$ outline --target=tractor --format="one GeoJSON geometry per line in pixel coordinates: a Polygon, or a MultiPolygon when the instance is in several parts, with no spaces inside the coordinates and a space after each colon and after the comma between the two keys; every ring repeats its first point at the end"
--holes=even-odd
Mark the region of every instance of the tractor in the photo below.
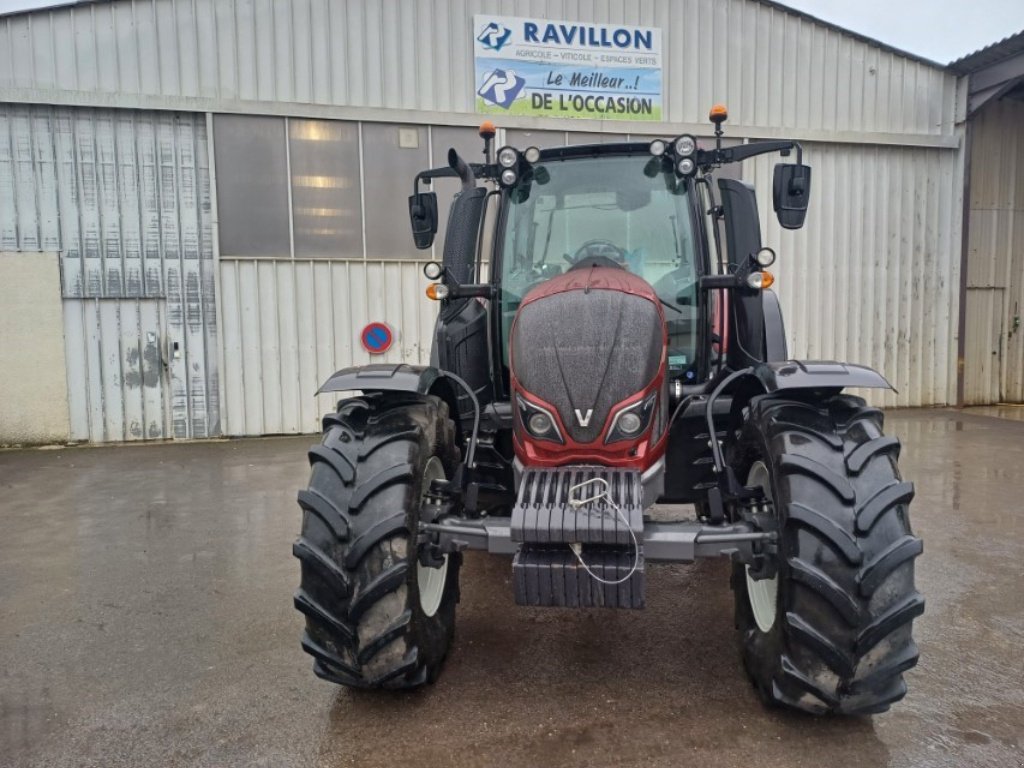
{"type": "Polygon", "coordinates": [[[301,584],[293,599],[306,624],[302,642],[318,677],[350,687],[404,689],[435,681],[452,642],[464,550],[479,550],[511,558],[513,600],[526,607],[642,609],[649,565],[729,558],[740,658],[756,690],[765,703],[817,714],[870,714],[884,711],[907,693],[903,674],[918,662],[911,623],[925,608],[914,582],[914,561],[923,549],[907,518],[915,488],[898,473],[899,441],[883,434],[883,414],[846,388],[892,388],[874,369],[847,363],[790,359],[779,300],[770,288],[775,251],[763,246],[754,187],[717,170],[769,152],[790,158],[773,167],[773,208],[782,229],[804,226],[812,179],[797,141],[768,140],[723,146],[724,106],[711,110],[714,138],[701,145],[693,135],[647,141],[543,148],[494,147],[494,125],[482,125],[483,162],[471,163],[450,149],[447,166],[418,172],[408,206],[414,243],[431,249],[438,228],[437,179],[450,178],[462,184],[451,205],[440,262],[426,262],[427,296],[439,303],[430,365],[380,364],[340,369],[318,391],[345,394],[323,421],[323,441],[310,449],[311,479],[298,496],[303,525],[293,550],[301,565],[301,584]],[[693,519],[666,521],[651,511],[655,504],[692,504],[693,519]]]}

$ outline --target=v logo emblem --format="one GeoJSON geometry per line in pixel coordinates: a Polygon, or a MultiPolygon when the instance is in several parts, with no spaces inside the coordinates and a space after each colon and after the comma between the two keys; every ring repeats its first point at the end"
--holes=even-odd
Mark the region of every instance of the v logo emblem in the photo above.
{"type": "Polygon", "coordinates": [[[575,414],[580,427],[585,428],[588,426],[593,414],[593,408],[587,409],[585,413],[578,409],[574,409],[575,414]]]}

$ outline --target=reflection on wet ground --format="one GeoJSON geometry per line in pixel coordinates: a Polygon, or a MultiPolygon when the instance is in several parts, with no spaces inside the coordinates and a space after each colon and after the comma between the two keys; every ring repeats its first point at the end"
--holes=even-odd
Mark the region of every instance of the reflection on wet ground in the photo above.
{"type": "Polygon", "coordinates": [[[507,560],[467,556],[456,642],[440,683],[419,693],[382,695],[339,690],[314,678],[298,643],[301,620],[290,604],[298,570],[289,550],[300,520],[293,496],[306,477],[305,438],[0,453],[0,763],[20,766],[121,765],[523,765],[880,766],[1020,766],[1024,757],[1024,513],[1024,408],[890,412],[887,428],[903,440],[902,472],[918,486],[912,520],[926,547],[917,574],[929,608],[915,626],[923,660],[908,676],[911,694],[888,715],[850,720],[815,719],[762,709],[741,672],[732,629],[732,602],[723,561],[653,568],[646,612],[571,612],[517,608],[512,601],[507,560]]]}

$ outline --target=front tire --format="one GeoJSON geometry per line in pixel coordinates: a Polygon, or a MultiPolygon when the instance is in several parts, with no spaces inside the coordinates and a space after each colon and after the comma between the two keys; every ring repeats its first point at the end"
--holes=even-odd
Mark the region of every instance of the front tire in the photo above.
{"type": "Polygon", "coordinates": [[[924,600],[914,587],[914,560],[922,551],[922,541],[912,535],[907,512],[914,486],[901,480],[896,463],[900,443],[882,434],[883,415],[856,397],[836,396],[820,404],[765,396],[752,400],[731,462],[740,479],[765,488],[779,533],[776,581],[752,580],[745,566],[735,565],[732,579],[744,666],[765,702],[814,713],[867,714],[883,712],[907,693],[903,673],[917,663],[918,652],[911,635],[911,621],[924,611],[924,600]]]}
{"type": "Polygon", "coordinates": [[[293,603],[307,618],[301,647],[314,657],[314,673],[321,678],[354,688],[410,688],[435,680],[453,638],[460,555],[451,553],[440,568],[428,568],[419,564],[416,540],[423,498],[433,479],[452,477],[460,457],[446,403],[432,396],[424,399],[390,395],[342,400],[336,413],[324,416],[324,440],[310,450],[311,477],[308,488],[299,492],[298,500],[303,512],[302,530],[292,550],[301,563],[301,582],[293,603]]]}

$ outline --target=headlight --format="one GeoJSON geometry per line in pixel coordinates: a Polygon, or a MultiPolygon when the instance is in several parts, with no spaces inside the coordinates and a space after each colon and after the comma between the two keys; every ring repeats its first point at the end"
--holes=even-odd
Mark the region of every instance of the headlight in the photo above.
{"type": "Polygon", "coordinates": [[[513,168],[518,162],[519,154],[513,147],[507,146],[502,148],[498,151],[497,158],[498,164],[504,168],[513,168]]]}
{"type": "Polygon", "coordinates": [[[695,161],[690,157],[684,157],[678,161],[677,166],[678,172],[683,175],[690,175],[695,169],[695,161]]]}
{"type": "Polygon", "coordinates": [[[514,185],[517,179],[516,173],[512,168],[507,168],[502,171],[500,178],[502,184],[506,186],[510,186],[514,185]]]}
{"type": "Polygon", "coordinates": [[[643,424],[641,417],[633,411],[622,414],[618,420],[617,425],[620,430],[626,434],[634,434],[640,431],[643,424]]]}
{"type": "Polygon", "coordinates": [[[677,156],[684,157],[694,154],[697,148],[696,141],[694,137],[690,135],[682,135],[675,140],[675,151],[677,156]]]}
{"type": "Polygon", "coordinates": [[[543,413],[536,412],[528,419],[528,430],[537,436],[542,436],[548,433],[551,429],[553,425],[550,417],[543,413]]]}
{"type": "Polygon", "coordinates": [[[634,439],[645,431],[650,424],[658,397],[655,391],[639,402],[624,407],[614,414],[611,426],[605,439],[605,444],[630,439],[634,439]]]}
{"type": "Polygon", "coordinates": [[[528,402],[522,397],[517,394],[516,399],[520,419],[528,434],[534,438],[559,443],[564,443],[558,427],[552,414],[544,408],[528,402]]]}

